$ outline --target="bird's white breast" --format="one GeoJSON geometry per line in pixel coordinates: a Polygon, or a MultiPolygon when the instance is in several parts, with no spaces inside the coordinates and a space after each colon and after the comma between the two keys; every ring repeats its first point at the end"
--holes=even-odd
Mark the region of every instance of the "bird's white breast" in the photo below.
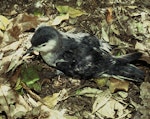
{"type": "Polygon", "coordinates": [[[54,66],[56,66],[56,62],[55,62],[57,58],[57,55],[55,53],[47,52],[49,53],[44,54],[46,53],[41,53],[41,55],[43,59],[48,65],[56,67],[54,66]]]}

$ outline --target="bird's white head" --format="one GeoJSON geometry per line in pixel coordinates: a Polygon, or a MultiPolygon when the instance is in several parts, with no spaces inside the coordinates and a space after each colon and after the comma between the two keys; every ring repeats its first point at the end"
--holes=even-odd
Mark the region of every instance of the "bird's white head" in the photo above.
{"type": "Polygon", "coordinates": [[[61,43],[60,34],[57,30],[52,27],[48,26],[42,26],[38,28],[35,32],[31,40],[32,48],[34,50],[45,53],[48,52],[52,52],[56,50],[57,50],[57,49],[61,43]]]}

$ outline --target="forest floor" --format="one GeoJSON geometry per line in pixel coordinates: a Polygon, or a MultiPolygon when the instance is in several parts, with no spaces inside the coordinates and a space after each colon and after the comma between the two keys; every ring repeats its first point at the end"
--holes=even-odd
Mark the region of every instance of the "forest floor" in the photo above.
{"type": "Polygon", "coordinates": [[[150,102],[149,104],[150,96],[150,2],[145,0],[143,1],[139,0],[138,2],[134,0],[129,1],[107,0],[61,0],[56,1],[54,0],[49,1],[49,0],[36,1],[32,0],[7,0],[1,1],[0,16],[0,119],[17,119],[15,118],[24,119],[33,119],[37,118],[42,119],[149,119],[150,115],[150,102]],[[116,56],[124,55],[130,53],[137,52],[142,52],[143,54],[141,58],[133,62],[132,63],[145,72],[145,77],[144,81],[140,83],[130,81],[122,81],[112,78],[104,78],[85,80],[76,79],[62,75],[57,75],[56,70],[45,64],[37,52],[30,56],[25,54],[27,50],[31,45],[30,41],[35,29],[41,24],[52,26],[64,32],[72,32],[76,31],[89,33],[105,40],[115,47],[112,49],[111,53],[116,56]]]}

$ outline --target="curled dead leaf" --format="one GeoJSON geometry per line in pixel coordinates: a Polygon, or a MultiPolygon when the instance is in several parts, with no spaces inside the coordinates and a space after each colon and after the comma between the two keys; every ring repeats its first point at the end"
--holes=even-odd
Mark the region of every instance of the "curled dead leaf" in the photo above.
{"type": "Polygon", "coordinates": [[[117,79],[111,78],[109,84],[108,83],[110,91],[113,93],[116,91],[120,90],[124,91],[128,91],[129,87],[129,82],[127,81],[122,81],[117,79]]]}

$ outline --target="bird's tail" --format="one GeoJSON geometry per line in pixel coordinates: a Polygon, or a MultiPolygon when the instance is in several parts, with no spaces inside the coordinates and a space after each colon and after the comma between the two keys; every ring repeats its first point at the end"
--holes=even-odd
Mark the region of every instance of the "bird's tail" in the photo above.
{"type": "Polygon", "coordinates": [[[116,60],[122,63],[129,63],[140,58],[142,55],[142,53],[140,52],[134,52],[136,53],[132,53],[124,55],[117,57],[114,58],[118,59],[116,60]]]}
{"type": "Polygon", "coordinates": [[[110,75],[115,78],[119,79],[123,79],[130,80],[138,82],[142,82],[144,78],[144,72],[139,69],[133,65],[131,64],[127,64],[125,65],[115,66],[112,68],[111,69],[108,73],[110,75]]]}
{"type": "Polygon", "coordinates": [[[117,63],[116,63],[110,67],[110,69],[108,73],[110,75],[113,77],[121,79],[131,80],[133,81],[140,82],[144,80],[144,72],[135,66],[129,63],[141,57],[142,53],[133,53],[131,54],[125,55],[121,57],[117,57],[116,60],[117,63]]]}

